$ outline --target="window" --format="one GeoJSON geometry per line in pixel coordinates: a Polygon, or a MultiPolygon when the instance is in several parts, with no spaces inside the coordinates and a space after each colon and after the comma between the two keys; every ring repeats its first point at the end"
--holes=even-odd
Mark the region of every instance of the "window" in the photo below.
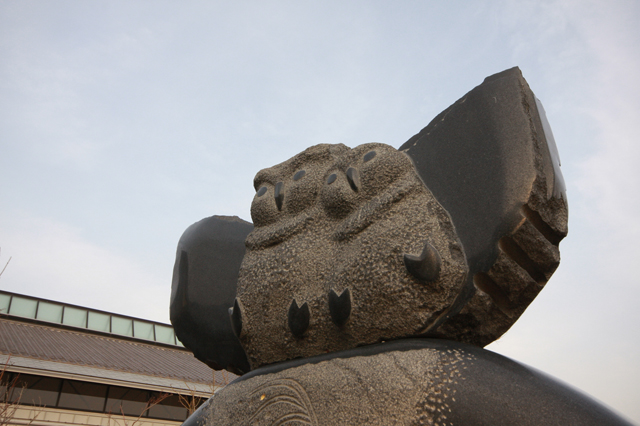
{"type": "Polygon", "coordinates": [[[58,407],[63,408],[67,408],[88,411],[102,411],[104,410],[107,387],[106,385],[75,381],[65,380],[62,387],[58,407]]]}
{"type": "Polygon", "coordinates": [[[43,407],[53,407],[83,411],[104,412],[110,414],[137,417],[141,416],[160,419],[185,421],[190,413],[187,406],[197,408],[207,399],[196,397],[162,393],[145,390],[48,377],[13,373],[5,373],[0,384],[0,402],[5,396],[12,402],[43,407]],[[149,408],[149,403],[160,398],[160,402],[149,408]],[[17,376],[16,384],[12,389],[11,382],[17,376]],[[9,389],[9,395],[6,395],[7,385],[9,389]]]}
{"type": "Polygon", "coordinates": [[[176,338],[173,328],[169,325],[161,324],[146,320],[130,318],[105,312],[99,312],[85,308],[72,306],[61,303],[17,295],[4,292],[0,289],[0,314],[7,314],[75,327],[120,335],[177,346],[185,346],[176,338]]]}
{"type": "Polygon", "coordinates": [[[131,319],[119,317],[114,315],[111,318],[111,327],[112,333],[133,337],[132,321],[131,319]]]}
{"type": "Polygon", "coordinates": [[[14,373],[13,377],[17,376],[16,385],[11,391],[10,400],[17,403],[28,405],[55,407],[62,380],[55,378],[36,376],[25,374],[18,375],[14,373]]]}
{"type": "Polygon", "coordinates": [[[110,315],[91,311],[88,311],[88,323],[87,328],[98,331],[106,332],[110,332],[110,315]]]}
{"type": "Polygon", "coordinates": [[[11,300],[11,296],[3,294],[0,294],[0,313],[8,314],[9,306],[11,300]]]}
{"type": "Polygon", "coordinates": [[[149,409],[149,417],[162,419],[175,420],[185,420],[188,415],[188,411],[181,402],[179,395],[172,394],[158,404],[149,409]]]}
{"type": "Polygon", "coordinates": [[[37,319],[50,322],[61,323],[62,319],[63,306],[57,304],[41,301],[40,301],[38,306],[37,315],[37,319]]]}
{"type": "Polygon", "coordinates": [[[107,402],[105,410],[107,413],[118,414],[123,414],[138,417],[146,409],[149,398],[149,392],[147,391],[116,386],[110,386],[107,402]]]}
{"type": "Polygon", "coordinates": [[[69,325],[77,327],[86,328],[87,322],[87,311],[83,309],[80,309],[68,306],[65,306],[63,314],[62,324],[69,325]]]}
{"type": "Polygon", "coordinates": [[[140,320],[134,320],[134,337],[149,340],[154,340],[154,331],[153,324],[148,322],[138,321],[140,320]]]}
{"type": "Polygon", "coordinates": [[[31,318],[35,318],[36,314],[37,304],[37,300],[34,300],[16,296],[13,296],[11,303],[10,310],[9,314],[13,315],[31,318]]]}
{"type": "Polygon", "coordinates": [[[156,341],[163,343],[171,344],[175,344],[174,332],[173,328],[167,326],[163,326],[156,324],[155,327],[156,337],[156,341]]]}

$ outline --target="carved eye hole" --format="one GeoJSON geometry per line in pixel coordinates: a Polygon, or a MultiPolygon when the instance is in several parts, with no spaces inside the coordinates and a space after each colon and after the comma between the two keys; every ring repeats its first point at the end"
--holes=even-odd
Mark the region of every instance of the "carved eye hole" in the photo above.
{"type": "Polygon", "coordinates": [[[300,179],[306,174],[305,170],[300,170],[294,175],[293,180],[296,181],[300,179]]]}
{"type": "Polygon", "coordinates": [[[371,151],[364,155],[364,162],[367,162],[374,158],[376,156],[376,152],[375,151],[371,151]]]}
{"type": "Polygon", "coordinates": [[[327,179],[327,184],[332,184],[337,178],[337,174],[333,173],[335,174],[331,174],[327,179]]]}
{"type": "Polygon", "coordinates": [[[257,192],[256,196],[259,197],[263,196],[267,191],[267,187],[266,186],[262,186],[257,192]]]}

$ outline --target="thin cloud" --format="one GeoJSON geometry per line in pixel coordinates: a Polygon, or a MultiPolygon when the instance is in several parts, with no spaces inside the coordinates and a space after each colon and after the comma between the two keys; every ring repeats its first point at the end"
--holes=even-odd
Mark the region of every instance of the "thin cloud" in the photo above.
{"type": "Polygon", "coordinates": [[[2,218],[4,227],[2,234],[3,252],[12,256],[12,262],[5,272],[0,283],[5,290],[87,306],[86,300],[92,300],[90,307],[109,311],[115,309],[120,313],[168,322],[167,312],[169,289],[164,280],[147,271],[132,260],[95,245],[83,238],[80,230],[65,224],[56,222],[46,218],[23,215],[19,221],[13,221],[9,218],[2,218]]]}

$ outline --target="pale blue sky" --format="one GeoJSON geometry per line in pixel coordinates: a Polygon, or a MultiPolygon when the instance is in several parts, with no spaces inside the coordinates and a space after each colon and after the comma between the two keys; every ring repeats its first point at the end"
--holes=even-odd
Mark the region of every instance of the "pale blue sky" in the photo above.
{"type": "Polygon", "coordinates": [[[562,263],[557,273],[515,326],[489,348],[554,375],[605,402],[640,424],[640,312],[640,281],[636,268],[640,260],[640,145],[637,140],[640,129],[640,3],[636,1],[339,1],[180,1],[0,1],[0,264],[12,259],[0,282],[1,289],[167,322],[171,274],[177,241],[188,225],[212,214],[237,215],[248,220],[254,174],[318,143],[343,143],[351,147],[376,140],[398,147],[440,112],[489,75],[517,65],[544,106],[560,151],[570,207],[569,236],[561,244],[562,263]]]}

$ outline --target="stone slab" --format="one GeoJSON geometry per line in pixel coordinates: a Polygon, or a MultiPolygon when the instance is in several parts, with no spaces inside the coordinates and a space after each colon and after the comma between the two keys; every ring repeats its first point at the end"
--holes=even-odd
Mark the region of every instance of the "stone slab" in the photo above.
{"type": "Polygon", "coordinates": [[[330,425],[497,425],[524,426],[567,425],[596,426],[629,424],[595,401],[539,372],[502,356],[470,345],[435,339],[409,339],[284,363],[259,369],[235,381],[214,395],[185,425],[274,425],[285,424],[330,425]]]}

